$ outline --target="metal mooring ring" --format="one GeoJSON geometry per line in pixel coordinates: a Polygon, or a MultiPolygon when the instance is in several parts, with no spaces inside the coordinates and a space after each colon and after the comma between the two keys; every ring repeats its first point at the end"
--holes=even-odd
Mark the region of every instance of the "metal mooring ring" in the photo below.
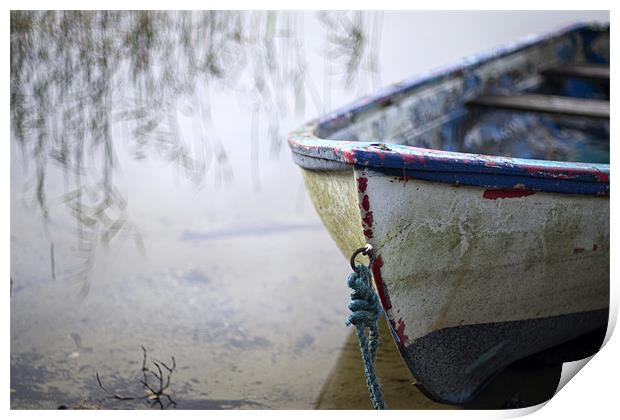
{"type": "Polygon", "coordinates": [[[359,248],[353,252],[353,253],[350,260],[350,264],[354,272],[358,272],[357,271],[355,263],[355,259],[361,252],[361,254],[367,256],[372,250],[372,246],[369,244],[367,244],[363,247],[359,248]]]}

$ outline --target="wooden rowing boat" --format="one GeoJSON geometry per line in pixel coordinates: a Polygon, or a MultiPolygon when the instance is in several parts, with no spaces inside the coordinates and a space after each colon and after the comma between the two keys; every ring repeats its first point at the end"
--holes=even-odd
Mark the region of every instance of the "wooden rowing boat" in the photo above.
{"type": "Polygon", "coordinates": [[[393,338],[418,385],[436,400],[460,404],[471,400],[492,377],[515,361],[538,356],[555,364],[594,353],[600,347],[608,319],[609,293],[609,26],[575,25],[560,31],[536,37],[465,61],[451,67],[392,86],[307,125],[289,136],[294,160],[302,168],[306,187],[322,220],[345,257],[367,242],[373,246],[371,266],[376,290],[391,326],[393,338]],[[598,337],[587,345],[580,339],[598,337]]]}

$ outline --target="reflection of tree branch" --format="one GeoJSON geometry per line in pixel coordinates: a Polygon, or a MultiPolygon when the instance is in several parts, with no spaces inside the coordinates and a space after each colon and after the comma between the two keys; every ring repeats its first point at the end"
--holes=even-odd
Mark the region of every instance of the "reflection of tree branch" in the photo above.
{"type": "Polygon", "coordinates": [[[50,268],[52,279],[52,280],[56,280],[55,258],[54,247],[54,242],[50,243],[50,268]]]}
{"type": "Polygon", "coordinates": [[[341,73],[344,74],[345,85],[349,87],[357,80],[361,70],[366,70],[374,76],[378,73],[378,52],[380,37],[381,16],[379,11],[371,15],[363,15],[360,11],[356,12],[319,12],[318,17],[327,32],[326,40],[327,42],[326,57],[330,60],[340,64],[343,68],[341,73]],[[366,22],[366,18],[372,16],[372,22],[366,22]],[[372,31],[367,30],[366,26],[372,26],[372,31]]]}
{"type": "Polygon", "coordinates": [[[113,186],[107,191],[105,185],[101,183],[93,186],[85,185],[64,194],[59,201],[63,203],[77,223],[77,255],[83,262],[78,271],[69,277],[82,283],[81,294],[84,298],[89,290],[88,276],[93,265],[97,247],[99,243],[106,247],[121,230],[132,233],[138,249],[142,251],[141,237],[136,227],[129,219],[126,212],[127,202],[120,192],[113,186]]]}
{"type": "MultiPolygon", "coordinates": [[[[76,199],[66,202],[77,223],[78,247],[85,264],[78,277],[86,280],[98,243],[108,244],[122,231],[130,232],[141,245],[137,231],[130,222],[114,180],[119,142],[128,142],[137,159],[155,155],[176,164],[193,183],[200,184],[210,168],[215,171],[216,180],[228,181],[233,175],[225,145],[219,138],[210,112],[209,93],[217,87],[243,95],[242,103],[249,104],[255,125],[263,130],[263,119],[272,156],[278,156],[283,141],[278,122],[287,114],[287,103],[294,97],[296,112],[304,112],[307,91],[319,111],[323,111],[320,95],[306,71],[305,53],[298,23],[300,15],[286,12],[246,12],[212,11],[208,12],[114,11],[12,11],[10,15],[10,63],[11,133],[25,157],[32,157],[35,164],[33,197],[42,214],[46,230],[49,210],[48,190],[54,166],[62,171],[69,192],[76,194],[76,199]],[[196,138],[188,139],[179,127],[178,110],[182,101],[198,102],[187,116],[201,128],[196,138]],[[114,208],[91,209],[105,202],[114,208]],[[116,138],[115,126],[122,128],[121,138],[116,138]],[[95,198],[81,192],[96,189],[95,198]]],[[[363,67],[375,69],[376,54],[368,54],[365,14],[355,13],[351,15],[326,14],[323,18],[331,27],[328,33],[332,59],[344,64],[348,85],[354,82],[363,67]]],[[[259,133],[252,133],[253,181],[259,185],[258,149],[259,133]]],[[[52,278],[57,269],[52,249],[52,278]]],[[[88,285],[83,284],[83,293],[88,292],[88,285]]]]}
{"type": "MultiPolygon", "coordinates": [[[[11,111],[13,135],[20,144],[27,145],[32,136],[38,139],[37,154],[40,158],[37,194],[40,208],[45,211],[45,169],[48,157],[66,168],[76,167],[71,163],[85,162],[84,151],[100,152],[104,163],[100,177],[107,188],[112,182],[112,172],[116,164],[114,143],[111,134],[112,123],[120,120],[132,123],[132,141],[138,155],[150,143],[168,159],[181,165],[194,180],[199,180],[206,170],[204,163],[192,157],[171,120],[167,126],[161,122],[175,118],[178,100],[195,92],[197,83],[220,84],[229,89],[239,89],[238,81],[245,68],[253,81],[250,92],[269,122],[267,128],[272,145],[272,155],[276,155],[282,143],[277,122],[291,92],[296,99],[296,109],[303,109],[306,72],[303,49],[296,27],[297,14],[276,12],[242,13],[219,11],[198,13],[145,11],[127,12],[91,11],[62,12],[12,11],[11,16],[11,111]],[[52,140],[50,132],[57,132],[52,140]]],[[[322,15],[337,30],[328,34],[336,53],[346,53],[348,80],[357,72],[366,41],[361,13],[351,17],[322,15]]]]}

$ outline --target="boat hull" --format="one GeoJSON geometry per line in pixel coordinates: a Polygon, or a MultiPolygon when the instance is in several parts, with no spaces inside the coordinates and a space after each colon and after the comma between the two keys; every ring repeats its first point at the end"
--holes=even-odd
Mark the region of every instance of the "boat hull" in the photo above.
{"type": "Polygon", "coordinates": [[[471,402],[484,384],[510,364],[552,354],[556,364],[596,352],[602,343],[600,332],[606,330],[609,301],[609,26],[579,24],[559,31],[529,39],[395,85],[361,99],[293,132],[289,139],[294,161],[303,169],[307,189],[323,222],[347,259],[354,250],[369,242],[373,247],[371,266],[375,286],[392,329],[392,334],[407,365],[420,386],[438,401],[461,404],[471,402]],[[586,348],[588,352],[574,353],[574,348],[586,348]]]}
{"type": "Polygon", "coordinates": [[[402,356],[417,381],[437,400],[452,403],[468,402],[491,376],[513,362],[606,326],[609,300],[609,197],[536,192],[514,189],[493,189],[445,184],[391,175],[357,166],[353,171],[303,170],[307,189],[326,227],[345,256],[366,242],[373,245],[372,269],[375,285],[402,356]]]}

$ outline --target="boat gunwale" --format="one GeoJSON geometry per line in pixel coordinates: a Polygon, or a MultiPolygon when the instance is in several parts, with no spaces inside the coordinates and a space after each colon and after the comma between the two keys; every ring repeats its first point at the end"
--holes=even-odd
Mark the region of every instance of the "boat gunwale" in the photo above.
{"type": "Polygon", "coordinates": [[[581,31],[590,30],[609,31],[609,24],[604,24],[593,22],[580,22],[564,26],[554,31],[540,34],[529,35],[517,41],[499,46],[483,52],[466,57],[449,64],[411,77],[381,89],[375,93],[365,96],[331,112],[325,116],[318,118],[318,127],[320,131],[327,130],[333,131],[346,126],[353,117],[377,107],[380,109],[393,101],[398,97],[406,95],[412,90],[461,74],[465,74],[468,72],[491,62],[545,43],[549,43],[566,36],[581,31]]]}
{"type": "Polygon", "coordinates": [[[481,186],[488,188],[516,188],[538,191],[609,196],[610,164],[558,161],[507,157],[430,149],[391,143],[382,143],[380,139],[371,142],[361,141],[333,140],[321,137],[320,132],[341,128],[361,113],[391,105],[396,97],[402,96],[417,88],[454,76],[498,58],[583,30],[606,30],[610,25],[577,23],[551,33],[529,37],[524,41],[497,49],[460,62],[424,76],[412,78],[384,89],[373,95],[358,100],[324,117],[310,122],[290,134],[288,142],[294,154],[310,158],[303,161],[296,159],[298,164],[309,169],[326,169],[325,161],[332,161],[334,169],[345,169],[350,165],[361,166],[407,177],[459,184],[481,186]],[[318,159],[324,163],[317,165],[312,163],[318,159]]]}

